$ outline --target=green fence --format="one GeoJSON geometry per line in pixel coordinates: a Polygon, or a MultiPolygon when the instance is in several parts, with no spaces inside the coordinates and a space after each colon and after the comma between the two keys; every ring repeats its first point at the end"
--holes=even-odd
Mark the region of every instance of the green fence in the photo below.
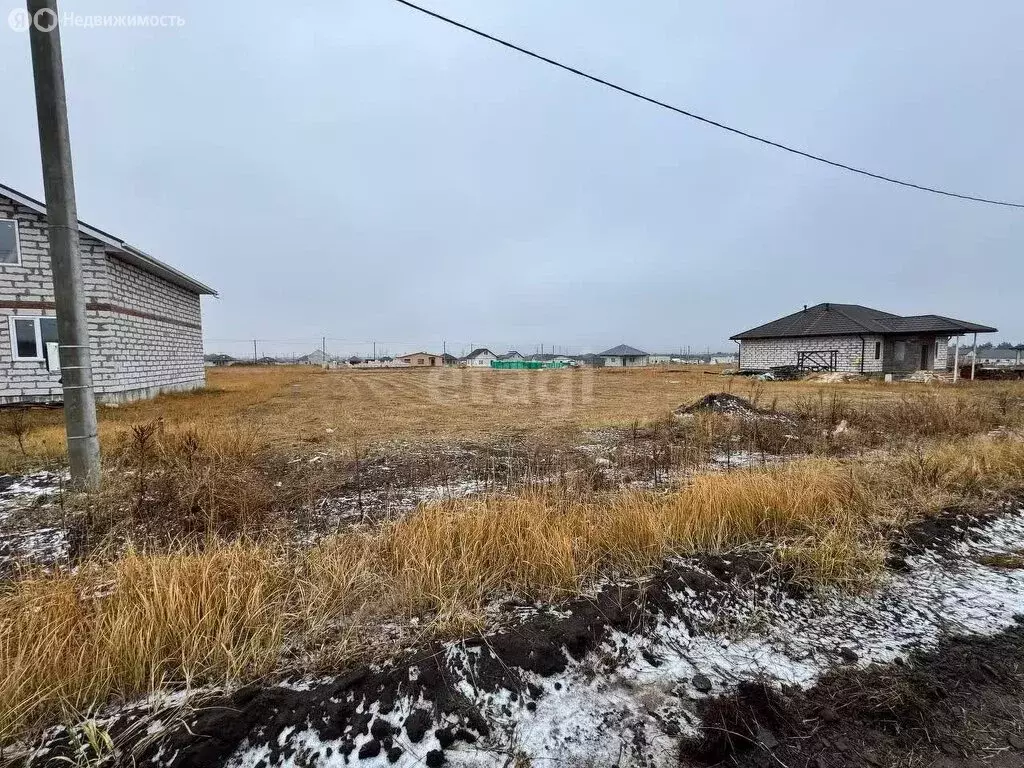
{"type": "Polygon", "coordinates": [[[561,361],[543,361],[521,360],[492,360],[489,365],[495,369],[544,369],[563,368],[568,367],[568,363],[561,361]]]}

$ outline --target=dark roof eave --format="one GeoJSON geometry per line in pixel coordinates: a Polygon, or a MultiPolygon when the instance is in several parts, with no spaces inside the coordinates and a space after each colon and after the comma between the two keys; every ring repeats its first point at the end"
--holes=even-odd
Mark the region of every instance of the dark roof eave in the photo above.
{"type": "Polygon", "coordinates": [[[131,264],[194,293],[201,295],[218,296],[217,291],[211,287],[150,256],[144,252],[123,242],[119,248],[108,251],[109,255],[131,264]]]}

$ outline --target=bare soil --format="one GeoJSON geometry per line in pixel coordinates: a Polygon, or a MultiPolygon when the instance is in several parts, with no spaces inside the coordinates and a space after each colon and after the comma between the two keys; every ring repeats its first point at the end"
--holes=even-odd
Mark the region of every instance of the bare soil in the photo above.
{"type": "Polygon", "coordinates": [[[682,745],[681,765],[717,765],[756,768],[785,765],[791,768],[838,768],[842,766],[876,766],[888,768],[1010,768],[1024,765],[1024,622],[994,637],[964,636],[947,638],[933,651],[913,653],[907,663],[833,672],[810,690],[782,690],[758,681],[743,683],[736,695],[712,700],[704,708],[703,738],[682,745]]]}
{"type": "MultiPolygon", "coordinates": [[[[489,735],[491,727],[469,699],[463,695],[444,660],[444,646],[437,642],[393,661],[384,668],[360,666],[302,691],[286,685],[254,684],[203,703],[202,707],[135,755],[136,765],[160,765],[166,768],[210,768],[221,765],[245,743],[269,745],[265,768],[293,758],[300,765],[304,759],[281,735],[296,729],[315,728],[321,741],[340,740],[340,755],[354,759],[358,740],[363,758],[384,754],[399,759],[403,745],[417,745],[429,734],[441,744],[472,743],[489,735]],[[410,714],[398,719],[392,716],[398,698],[412,698],[420,703],[410,714]]],[[[639,634],[662,613],[675,610],[671,594],[689,590],[709,602],[726,598],[730,591],[759,579],[778,579],[780,574],[768,555],[754,554],[697,557],[694,568],[668,565],[650,581],[632,586],[611,586],[592,598],[580,598],[558,607],[536,606],[524,621],[499,632],[465,639],[462,646],[475,654],[473,683],[479,690],[509,692],[513,702],[522,702],[529,711],[545,694],[545,686],[523,680],[526,672],[550,678],[564,671],[570,662],[598,652],[609,669],[616,665],[615,654],[602,647],[610,629],[639,634]]],[[[54,768],[72,757],[66,733],[60,731],[47,745],[47,755],[23,764],[27,768],[54,768]]],[[[121,741],[135,719],[129,715],[109,728],[114,741],[121,741]]],[[[426,753],[427,764],[441,765],[444,749],[426,753]]],[[[679,727],[667,722],[667,732],[679,734],[679,727]]],[[[511,613],[516,605],[503,606],[511,613]]]]}
{"type": "MultiPolygon", "coordinates": [[[[704,699],[699,706],[700,736],[687,737],[688,723],[662,722],[664,734],[678,737],[679,766],[826,768],[869,766],[900,768],[1008,768],[1024,764],[1024,619],[1015,626],[993,636],[951,635],[930,651],[916,651],[895,664],[837,668],[807,690],[754,680],[741,683],[734,693],[704,699]]],[[[408,762],[407,750],[430,744],[417,755],[428,765],[444,765],[448,748],[485,741],[493,728],[452,676],[442,644],[430,644],[382,667],[359,666],[309,686],[254,684],[208,700],[153,742],[138,742],[132,764],[187,768],[223,766],[242,746],[267,745],[259,768],[283,764],[313,765],[286,735],[295,730],[314,729],[321,740],[337,743],[325,756],[344,765],[375,759],[408,762]],[[411,711],[398,712],[401,698],[417,702],[411,711]]],[[[596,656],[609,671],[617,666],[616,652],[606,641],[612,629],[641,637],[650,624],[678,607],[672,596],[685,591],[712,606],[740,587],[767,581],[782,587],[775,599],[800,600],[804,595],[765,553],[697,557],[690,566],[669,563],[650,580],[630,586],[609,586],[593,598],[580,598],[556,608],[509,603],[501,608],[509,617],[524,609],[526,618],[495,633],[466,639],[462,646],[475,656],[473,684],[479,689],[506,693],[514,705],[533,709],[572,661],[596,656]]],[[[962,510],[953,510],[910,532],[903,545],[907,552],[940,549],[971,534],[969,521],[962,510]]],[[[20,766],[64,766],[73,756],[66,733],[52,734],[46,754],[20,766]]],[[[109,728],[114,741],[123,742],[139,723],[129,714],[109,728]]],[[[685,682],[701,692],[711,687],[698,677],[685,682]]]]}

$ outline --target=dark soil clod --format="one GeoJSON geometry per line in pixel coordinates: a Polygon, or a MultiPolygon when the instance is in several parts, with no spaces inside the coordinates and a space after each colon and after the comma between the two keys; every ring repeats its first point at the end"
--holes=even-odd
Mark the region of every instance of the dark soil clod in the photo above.
{"type": "Polygon", "coordinates": [[[378,756],[381,751],[381,743],[376,739],[371,739],[362,745],[359,750],[358,755],[358,759],[365,759],[378,756]]]}
{"type": "Polygon", "coordinates": [[[404,723],[404,727],[409,740],[413,743],[417,743],[421,741],[431,723],[431,717],[429,711],[422,709],[416,709],[407,717],[404,723]]]}
{"type": "Polygon", "coordinates": [[[711,691],[713,686],[711,680],[704,674],[699,673],[692,678],[693,687],[699,692],[706,693],[711,691]]]}
{"type": "Polygon", "coordinates": [[[966,768],[973,766],[1024,767],[1024,741],[1020,729],[1020,691],[1024,686],[1024,628],[1021,624],[992,637],[967,636],[947,638],[933,651],[912,653],[905,665],[841,668],[823,677],[814,688],[781,690],[767,684],[741,684],[736,693],[705,702],[702,737],[683,743],[681,765],[722,763],[739,768],[765,768],[782,764],[795,768],[837,768],[848,766],[906,766],[908,755],[914,755],[915,765],[966,768]],[[1000,756],[998,760],[984,763],[968,757],[987,754],[1000,756]]]}
{"type": "Polygon", "coordinates": [[[859,655],[856,651],[849,647],[844,646],[838,649],[838,655],[845,663],[854,663],[859,660],[859,655]]]}

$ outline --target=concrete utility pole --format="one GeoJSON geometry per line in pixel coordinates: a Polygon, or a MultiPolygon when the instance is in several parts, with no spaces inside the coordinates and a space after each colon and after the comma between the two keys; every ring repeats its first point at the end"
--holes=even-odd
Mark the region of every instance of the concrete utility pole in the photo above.
{"type": "Polygon", "coordinates": [[[68,452],[72,486],[85,490],[95,490],[100,484],[100,454],[83,281],[62,59],[56,0],[28,0],[27,7],[32,20],[29,30],[48,226],[49,247],[54,290],[68,452]]]}

